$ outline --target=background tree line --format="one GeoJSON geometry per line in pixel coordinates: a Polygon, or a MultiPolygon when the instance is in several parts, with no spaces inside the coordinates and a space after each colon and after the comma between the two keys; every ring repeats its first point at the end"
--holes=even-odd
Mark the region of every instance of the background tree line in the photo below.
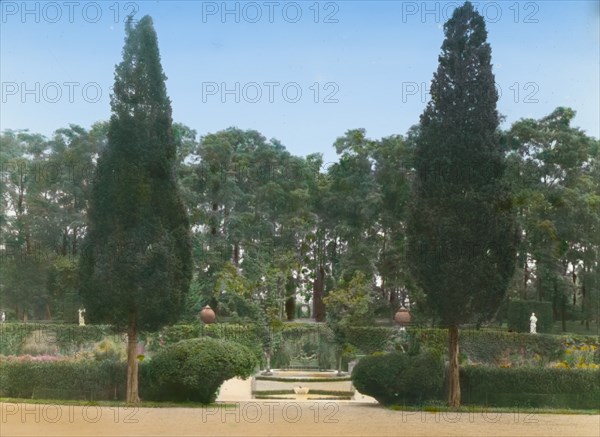
{"type": "MultiPolygon", "coordinates": [[[[294,319],[297,302],[312,302],[312,317],[325,321],[324,298],[333,291],[346,289],[353,281],[366,281],[374,316],[389,319],[407,296],[414,304],[413,311],[422,321],[431,320],[422,294],[408,273],[406,230],[414,172],[414,150],[420,127],[412,127],[408,133],[375,140],[367,137],[364,129],[349,130],[334,143],[339,160],[325,169],[322,155],[294,156],[278,140],[268,140],[257,131],[232,128],[199,137],[192,128],[175,123],[172,130],[177,147],[178,181],[193,231],[193,277],[184,319],[194,320],[202,306],[210,304],[222,315],[233,319],[253,316],[250,302],[262,302],[274,320],[294,319]]],[[[556,320],[576,319],[587,325],[600,317],[600,188],[599,141],[571,125],[576,113],[568,108],[559,108],[540,120],[522,119],[500,134],[508,165],[505,178],[512,190],[518,214],[519,240],[516,271],[507,296],[552,301],[556,320]]],[[[86,230],[86,219],[93,183],[100,176],[96,164],[100,152],[107,144],[108,123],[97,123],[88,130],[75,125],[56,130],[50,139],[30,132],[6,130],[0,136],[2,209],[0,219],[2,235],[0,275],[0,306],[10,319],[75,320],[80,301],[77,286],[77,264],[86,230]]],[[[136,162],[132,163],[114,178],[135,178],[136,162]]],[[[447,175],[443,167],[432,169],[432,177],[444,179],[447,175]]]]}

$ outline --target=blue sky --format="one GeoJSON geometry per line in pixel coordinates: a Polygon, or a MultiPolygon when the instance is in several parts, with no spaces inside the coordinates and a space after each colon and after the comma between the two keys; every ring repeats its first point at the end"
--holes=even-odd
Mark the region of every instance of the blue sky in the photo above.
{"type": "MultiPolygon", "coordinates": [[[[257,130],[268,138],[277,138],[295,155],[323,152],[326,163],[337,159],[331,144],[348,129],[365,128],[372,139],[404,132],[418,120],[428,98],[427,92],[443,39],[442,25],[459,2],[387,1],[310,1],[204,2],[198,1],[78,2],[41,2],[1,1],[2,15],[0,25],[1,129],[27,129],[47,135],[71,123],[88,127],[94,122],[110,118],[110,95],[115,64],[120,61],[124,37],[123,21],[128,12],[136,11],[136,16],[151,15],[155,23],[175,121],[186,124],[202,135],[232,126],[257,130]]],[[[596,138],[600,133],[600,83],[599,9],[597,1],[485,1],[473,3],[487,20],[497,86],[500,92],[499,111],[506,116],[505,127],[522,117],[542,118],[558,106],[570,106],[578,112],[574,123],[596,138]]]]}

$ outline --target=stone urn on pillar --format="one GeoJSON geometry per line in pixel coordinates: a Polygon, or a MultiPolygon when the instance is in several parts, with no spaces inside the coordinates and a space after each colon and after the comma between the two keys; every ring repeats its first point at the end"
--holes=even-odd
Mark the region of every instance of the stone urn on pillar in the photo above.
{"type": "Polygon", "coordinates": [[[405,330],[406,325],[410,324],[411,320],[411,316],[409,310],[404,307],[400,307],[402,308],[399,308],[394,317],[394,321],[399,325],[401,330],[405,330]]]}
{"type": "Polygon", "coordinates": [[[201,321],[205,324],[210,324],[214,323],[216,319],[216,315],[213,309],[208,305],[206,305],[200,312],[200,317],[201,321]]]}

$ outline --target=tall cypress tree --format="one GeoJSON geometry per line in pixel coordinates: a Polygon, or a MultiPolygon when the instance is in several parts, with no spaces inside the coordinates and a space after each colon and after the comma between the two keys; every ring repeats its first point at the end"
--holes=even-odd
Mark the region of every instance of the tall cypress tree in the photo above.
{"type": "Polygon", "coordinates": [[[156,329],[162,325],[176,321],[182,311],[192,272],[191,247],[188,217],[178,191],[175,172],[176,160],[176,144],[173,137],[171,107],[165,84],[166,79],[161,66],[157,38],[151,17],[145,16],[134,27],[131,17],[126,24],[126,35],[122,62],[116,66],[114,92],[111,98],[112,115],[109,123],[108,144],[98,159],[98,176],[94,184],[89,208],[87,233],[80,264],[80,288],[89,319],[98,322],[107,322],[126,327],[128,341],[127,402],[139,402],[138,385],[137,335],[140,329],[156,329]]]}
{"type": "Polygon", "coordinates": [[[450,406],[460,406],[459,362],[459,325],[468,322],[482,322],[492,317],[502,301],[514,269],[516,241],[516,227],[510,192],[503,182],[504,158],[498,135],[499,117],[496,107],[498,97],[492,72],[491,51],[483,17],[467,2],[455,11],[444,27],[445,37],[439,58],[439,65],[431,84],[431,99],[421,117],[415,155],[415,192],[409,222],[409,264],[414,277],[427,296],[429,303],[449,331],[449,384],[448,401],[450,406]]]}

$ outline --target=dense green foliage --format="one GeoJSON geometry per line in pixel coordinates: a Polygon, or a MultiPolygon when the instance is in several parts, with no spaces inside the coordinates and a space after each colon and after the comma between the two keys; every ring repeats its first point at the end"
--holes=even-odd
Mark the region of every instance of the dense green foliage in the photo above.
{"type": "Polygon", "coordinates": [[[428,352],[415,355],[394,352],[388,354],[372,355],[361,359],[354,368],[352,374],[352,381],[357,390],[364,394],[374,397],[379,402],[383,404],[417,404],[428,400],[439,399],[443,387],[444,377],[443,362],[439,354],[428,352]]]}
{"type": "Polygon", "coordinates": [[[160,350],[142,369],[142,378],[143,384],[141,394],[143,398],[151,400],[196,401],[208,404],[215,401],[219,388],[223,382],[236,376],[245,378],[249,376],[256,370],[258,363],[253,353],[247,348],[233,342],[208,338],[184,340],[160,350]]]}
{"type": "Polygon", "coordinates": [[[2,232],[2,251],[0,300],[9,320],[26,320],[31,317],[49,319],[56,317],[70,322],[75,321],[76,311],[80,303],[76,286],[76,262],[85,228],[86,208],[95,171],[94,156],[106,142],[107,123],[96,123],[89,131],[75,125],[56,130],[50,139],[23,131],[4,131],[0,137],[0,159],[3,175],[0,181],[0,187],[2,203],[0,224],[2,232]]]}
{"type": "Polygon", "coordinates": [[[323,301],[328,309],[326,319],[328,326],[334,334],[334,340],[338,347],[338,371],[341,371],[341,360],[344,350],[351,346],[347,333],[351,327],[368,325],[373,322],[372,300],[370,294],[370,285],[362,272],[357,272],[348,283],[342,281],[339,288],[332,291],[323,301]]]}
{"type": "MultiPolygon", "coordinates": [[[[573,126],[574,111],[559,107],[554,113],[539,120],[523,119],[501,135],[507,151],[508,167],[504,177],[513,189],[521,232],[516,271],[508,291],[511,298],[544,300],[553,302],[554,317],[590,322],[600,319],[599,279],[597,266],[600,189],[598,141],[573,126]],[[568,164],[568,174],[564,175],[558,170],[568,164]],[[568,262],[575,266],[575,276],[568,262]]],[[[89,201],[92,183],[100,178],[92,156],[107,146],[107,123],[99,123],[88,130],[75,126],[57,130],[52,138],[21,132],[4,131],[0,137],[0,158],[7,175],[1,180],[3,211],[14,211],[14,215],[5,215],[1,225],[5,243],[0,249],[2,255],[0,299],[8,320],[47,319],[75,322],[81,302],[76,284],[77,268],[88,212],[84,205],[89,201]],[[56,178],[52,171],[62,169],[56,178]]],[[[312,294],[315,271],[311,266],[315,259],[342,258],[339,247],[333,255],[329,230],[339,222],[325,217],[331,210],[320,203],[333,176],[331,167],[324,171],[318,161],[298,159],[294,164],[282,163],[282,170],[298,177],[295,183],[307,185],[304,194],[319,204],[301,203],[311,213],[285,215],[307,231],[307,235],[296,233],[298,251],[291,271],[297,273],[296,277],[285,276],[277,286],[277,277],[261,288],[252,288],[256,277],[247,267],[258,262],[249,254],[238,262],[249,282],[231,275],[232,243],[209,244],[211,219],[222,229],[225,223],[243,223],[243,216],[236,218],[230,210],[213,217],[209,200],[198,201],[198,196],[205,196],[209,187],[201,182],[211,175],[209,163],[194,166],[192,159],[201,148],[193,131],[175,123],[173,129],[179,162],[179,181],[194,229],[194,271],[198,273],[192,284],[185,315],[186,321],[196,320],[199,310],[209,301],[222,316],[238,316],[241,322],[248,312],[240,303],[250,295],[255,299],[267,290],[278,290],[269,304],[277,308],[277,316],[283,318],[283,298],[294,291],[301,302],[312,294]],[[237,285],[252,291],[230,304],[219,291],[221,286],[237,285]],[[322,232],[308,233],[315,223],[305,217],[319,218],[322,232]]],[[[362,144],[372,162],[376,183],[371,196],[385,200],[376,207],[381,216],[376,222],[386,226],[369,244],[379,245],[377,258],[369,259],[384,282],[379,286],[372,284],[373,306],[378,317],[392,318],[398,304],[408,293],[415,306],[411,310],[415,319],[428,324],[433,315],[425,304],[424,297],[411,281],[406,268],[405,214],[412,181],[412,151],[418,128],[401,137],[370,140],[356,133],[343,137],[347,143],[362,144]]],[[[260,176],[260,155],[276,146],[265,142],[260,151],[241,146],[253,138],[249,132],[239,131],[236,142],[240,148],[231,155],[233,175],[260,176]]],[[[241,229],[234,232],[241,237],[240,250],[252,244],[263,266],[281,259],[268,239],[241,229]]],[[[272,197],[265,195],[257,197],[249,191],[254,185],[236,177],[228,181],[235,184],[233,190],[257,206],[259,198],[267,209],[272,197]]],[[[336,284],[325,270],[324,294],[336,288],[336,284]]],[[[214,144],[226,145],[224,133],[210,138],[214,144]]],[[[221,171],[215,163],[215,182],[229,180],[217,177],[221,171]]],[[[205,160],[217,155],[207,150],[205,160]]],[[[279,262],[280,272],[290,271],[279,262]]]]}
{"type": "Polygon", "coordinates": [[[547,333],[551,331],[554,323],[552,308],[552,303],[548,302],[515,300],[511,300],[508,305],[508,329],[517,332],[530,332],[530,317],[533,312],[537,318],[536,327],[536,331],[540,333],[547,333]]]}
{"type": "Polygon", "coordinates": [[[600,370],[574,369],[569,370],[550,368],[523,368],[509,369],[486,366],[466,366],[461,371],[461,382],[465,403],[503,407],[513,407],[522,406],[531,407],[576,408],[600,409],[600,370]]]}
{"type": "Polygon", "coordinates": [[[518,253],[518,270],[514,279],[512,296],[522,299],[535,298],[552,302],[553,316],[563,321],[574,316],[582,319],[589,325],[590,320],[598,319],[600,304],[598,273],[600,222],[600,168],[599,163],[600,143],[572,125],[576,113],[569,108],[560,107],[539,120],[523,119],[514,124],[504,137],[508,151],[508,178],[514,191],[522,237],[518,253]]]}
{"type": "MultiPolygon", "coordinates": [[[[599,308],[597,270],[594,261],[598,249],[596,225],[600,187],[598,173],[598,142],[571,126],[575,113],[560,107],[553,115],[540,120],[521,120],[502,136],[509,147],[507,180],[513,188],[523,235],[519,250],[519,265],[510,287],[510,297],[551,299],[561,318],[561,301],[566,305],[565,317],[597,321],[599,308]],[[577,145],[581,157],[571,167],[569,180],[556,176],[556,184],[570,184],[574,186],[548,190],[549,184],[534,184],[528,177],[532,172],[549,171],[560,156],[536,152],[534,146],[542,135],[553,136],[545,141],[551,144],[558,141],[570,149],[577,145]],[[555,247],[574,247],[566,252],[550,252],[563,255],[557,260],[562,266],[570,259],[576,267],[575,278],[571,271],[551,270],[557,281],[541,274],[536,265],[546,240],[557,237],[562,242],[555,247]],[[565,216],[571,209],[584,213],[576,240],[567,241],[568,232],[579,219],[565,216]],[[554,284],[568,299],[563,301],[555,299],[554,284]],[[570,206],[567,200],[581,200],[579,204],[570,206]]],[[[88,131],[77,126],[57,130],[52,139],[21,132],[6,131],[0,137],[7,176],[2,182],[4,209],[17,211],[17,215],[5,217],[2,230],[7,244],[2,248],[2,306],[9,320],[31,317],[75,322],[80,303],[75,280],[77,263],[87,212],[85,208],[72,215],[71,205],[75,198],[88,202],[91,183],[98,179],[93,155],[106,146],[106,124],[98,124],[88,131]],[[65,179],[39,177],[44,168],[56,163],[74,167],[74,177],[66,170],[61,174],[65,179]],[[42,222],[35,221],[37,216],[47,218],[42,222]]],[[[391,231],[382,230],[380,259],[375,263],[378,274],[389,271],[381,287],[373,286],[374,305],[378,315],[391,318],[398,302],[408,291],[417,304],[412,310],[415,320],[429,321],[430,315],[422,296],[410,281],[406,271],[404,229],[401,206],[408,202],[406,196],[411,184],[411,149],[416,131],[410,131],[407,138],[368,140],[362,137],[375,164],[377,187],[372,196],[380,196],[397,187],[397,200],[387,200],[376,209],[397,219],[398,229],[389,224],[391,231]],[[401,178],[393,183],[392,176],[401,178]]],[[[211,235],[205,226],[212,215],[201,212],[211,207],[208,201],[198,204],[197,197],[209,189],[195,180],[210,177],[207,163],[197,167],[186,161],[180,161],[179,178],[194,226],[194,264],[197,272],[212,268],[217,273],[198,276],[194,281],[186,317],[190,321],[207,302],[219,300],[220,293],[215,296],[218,278],[227,278],[222,271],[232,256],[231,245],[209,245],[203,241],[211,235]]],[[[329,253],[324,245],[329,237],[307,234],[306,239],[298,242],[301,254],[307,249],[306,257],[299,257],[300,275],[292,281],[287,276],[280,290],[291,288],[303,296],[311,295],[314,272],[310,267],[313,244],[325,256],[329,253]],[[317,243],[316,236],[326,239],[317,243]]],[[[325,188],[333,176],[320,170],[318,161],[306,160],[298,177],[306,179],[309,197],[324,195],[317,187],[325,188]]],[[[198,146],[195,132],[176,123],[173,127],[178,156],[191,157],[198,146]]],[[[268,241],[258,243],[258,235],[249,235],[258,252],[270,254],[260,262],[270,262],[276,259],[268,241]]],[[[233,162],[247,162],[257,151],[245,149],[232,155],[233,162]]],[[[236,314],[243,318],[245,309],[227,305],[224,300],[219,315],[236,314]]],[[[236,192],[246,193],[252,185],[234,179],[236,192]]],[[[260,174],[259,167],[252,170],[238,168],[239,172],[250,176],[260,174]]],[[[281,309],[282,291],[273,303],[281,309]]],[[[326,291],[334,288],[335,282],[325,281],[326,291]]],[[[226,213],[216,221],[224,225],[226,213]]],[[[332,226],[336,222],[328,220],[322,227],[332,226]]],[[[251,258],[243,258],[239,264],[250,263],[251,258]]],[[[213,141],[224,143],[220,134],[213,141]]],[[[302,226],[311,227],[311,221],[305,221],[302,226]]],[[[250,245],[250,241],[240,243],[241,247],[250,245]]],[[[263,195],[265,203],[272,198],[263,195]]],[[[255,157],[256,167],[261,161],[255,157]]],[[[275,146],[265,143],[267,149],[275,146]]]]}

